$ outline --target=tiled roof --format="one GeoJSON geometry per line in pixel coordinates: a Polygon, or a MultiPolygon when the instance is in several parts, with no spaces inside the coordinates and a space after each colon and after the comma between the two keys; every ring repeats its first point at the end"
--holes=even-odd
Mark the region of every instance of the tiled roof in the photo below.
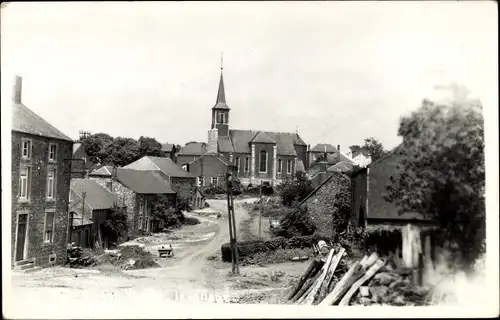
{"type": "Polygon", "coordinates": [[[295,150],[294,145],[301,145],[305,146],[306,144],[298,134],[294,133],[271,132],[261,131],[260,132],[249,130],[230,130],[230,135],[233,146],[234,152],[239,153],[251,153],[250,142],[258,135],[262,133],[264,138],[266,135],[270,139],[268,143],[275,142],[277,147],[277,151],[278,155],[288,155],[295,156],[297,155],[295,150]]]}
{"type": "Polygon", "coordinates": [[[329,167],[327,170],[327,172],[347,172],[352,170],[353,168],[353,163],[349,161],[341,161],[334,165],[329,167]]]}
{"type": "Polygon", "coordinates": [[[71,179],[71,189],[80,199],[82,196],[82,192],[86,192],[85,202],[94,210],[105,209],[111,209],[118,199],[113,194],[94,180],[90,179],[71,179]]]}
{"type": "Polygon", "coordinates": [[[101,167],[89,173],[89,176],[111,176],[113,171],[113,167],[111,166],[101,166],[101,167]]]}
{"type": "Polygon", "coordinates": [[[164,157],[145,156],[128,165],[123,167],[125,169],[129,169],[145,171],[147,170],[154,171],[156,170],[161,171],[165,174],[170,177],[183,178],[196,178],[191,174],[184,170],[171,159],[164,157]]]}
{"type": "Polygon", "coordinates": [[[329,144],[317,144],[317,145],[313,147],[310,151],[313,152],[320,152],[335,153],[339,151],[333,146],[334,145],[329,144]]]}
{"type": "Polygon", "coordinates": [[[260,131],[255,136],[251,141],[251,142],[256,143],[262,143],[275,144],[276,142],[276,141],[269,137],[269,136],[266,132],[260,131]]]}
{"type": "Polygon", "coordinates": [[[12,103],[12,130],[29,134],[63,140],[68,141],[74,141],[71,139],[56,128],[50,124],[38,115],[21,103],[12,103]]]}
{"type": "Polygon", "coordinates": [[[189,143],[188,143],[180,150],[179,155],[199,155],[203,154],[206,150],[206,143],[202,142],[191,142],[189,143]]]}
{"type": "Polygon", "coordinates": [[[220,152],[232,153],[234,150],[230,137],[218,137],[218,147],[220,152]]]}
{"type": "Polygon", "coordinates": [[[144,170],[135,170],[131,169],[117,168],[117,177],[118,181],[128,188],[137,193],[142,194],[174,194],[174,192],[169,185],[168,181],[164,178],[158,173],[154,171],[144,170]]]}
{"type": "Polygon", "coordinates": [[[168,143],[164,143],[163,145],[162,143],[162,151],[165,152],[170,152],[174,149],[175,145],[173,144],[168,143]]]}
{"type": "Polygon", "coordinates": [[[344,154],[340,152],[337,151],[336,153],[332,154],[327,154],[327,163],[330,165],[334,165],[340,162],[349,162],[353,164],[355,164],[355,162],[350,158],[344,154]]]}

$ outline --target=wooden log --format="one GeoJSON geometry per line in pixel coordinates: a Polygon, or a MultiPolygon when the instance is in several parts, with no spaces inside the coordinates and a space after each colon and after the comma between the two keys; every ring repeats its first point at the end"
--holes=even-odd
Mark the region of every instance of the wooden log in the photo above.
{"type": "Polygon", "coordinates": [[[364,269],[368,269],[369,268],[378,261],[378,254],[375,252],[373,252],[364,262],[360,262],[360,263],[364,269]]]}
{"type": "Polygon", "coordinates": [[[360,287],[362,285],[377,273],[382,267],[385,263],[385,262],[381,260],[377,260],[361,278],[355,282],[352,286],[347,292],[342,299],[339,304],[339,306],[347,306],[352,297],[360,287]]]}
{"type": "Polygon", "coordinates": [[[289,295],[288,300],[291,300],[304,284],[309,277],[314,268],[315,269],[319,269],[318,265],[323,263],[318,259],[314,259],[311,263],[308,268],[303,275],[302,275],[297,284],[289,295]]]}
{"type": "Polygon", "coordinates": [[[327,272],[327,275],[320,288],[318,295],[318,301],[320,301],[325,297],[328,292],[327,291],[333,278],[334,273],[339,263],[342,258],[345,251],[345,249],[344,248],[340,248],[338,253],[337,254],[333,259],[327,272]]]}
{"type": "Polygon", "coordinates": [[[303,303],[306,305],[312,305],[317,294],[323,282],[324,281],[331,264],[334,254],[334,249],[330,249],[327,259],[322,269],[322,273],[314,285],[313,288],[309,294],[306,298],[303,303]]]}
{"type": "Polygon", "coordinates": [[[313,282],[319,277],[320,273],[320,271],[324,263],[320,260],[319,261],[319,262],[311,272],[305,282],[297,293],[292,297],[291,302],[295,302],[301,298],[304,294],[310,287],[313,282]]]}
{"type": "MultiPolygon", "coordinates": [[[[341,279],[335,286],[331,292],[319,303],[320,306],[324,306],[326,305],[330,306],[337,302],[345,293],[351,287],[353,283],[361,277],[360,271],[362,270],[362,266],[360,262],[356,262],[344,275],[341,279]]],[[[365,264],[368,258],[365,256],[361,261],[365,264]]]]}
{"type": "Polygon", "coordinates": [[[292,300],[293,301],[297,304],[299,304],[305,299],[312,289],[313,284],[315,283],[321,274],[321,271],[318,271],[314,277],[308,279],[304,285],[298,293],[292,300]]]}

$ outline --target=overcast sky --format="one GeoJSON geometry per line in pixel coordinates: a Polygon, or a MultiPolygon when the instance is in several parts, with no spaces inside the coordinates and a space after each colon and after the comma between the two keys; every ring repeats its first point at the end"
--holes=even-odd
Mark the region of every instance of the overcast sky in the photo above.
{"type": "Polygon", "coordinates": [[[231,108],[231,128],[295,132],[296,127],[307,144],[331,143],[346,151],[349,145],[362,143],[364,138],[372,136],[382,141],[388,149],[400,143],[397,134],[399,118],[417,108],[421,99],[434,93],[431,89],[435,84],[453,81],[464,84],[481,98],[497,71],[497,11],[495,2],[446,2],[303,2],[135,3],[131,2],[111,3],[12,3],[2,10],[1,23],[2,92],[10,92],[13,74],[23,76],[23,103],[70,137],[77,138],[79,129],[137,138],[141,135],[155,137],[158,141],[182,144],[192,140],[206,141],[220,74],[220,53],[224,51],[224,73],[227,103],[231,108]]]}

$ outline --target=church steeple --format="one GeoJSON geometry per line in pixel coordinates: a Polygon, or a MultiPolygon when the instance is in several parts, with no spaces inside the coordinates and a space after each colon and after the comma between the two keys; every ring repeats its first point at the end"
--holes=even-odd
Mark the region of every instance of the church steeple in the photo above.
{"type": "Polygon", "coordinates": [[[214,128],[218,129],[218,136],[229,136],[229,112],[230,108],[226,103],[223,75],[223,66],[222,53],[221,55],[221,71],[216,103],[212,110],[212,123],[211,128],[214,129],[214,128]]]}

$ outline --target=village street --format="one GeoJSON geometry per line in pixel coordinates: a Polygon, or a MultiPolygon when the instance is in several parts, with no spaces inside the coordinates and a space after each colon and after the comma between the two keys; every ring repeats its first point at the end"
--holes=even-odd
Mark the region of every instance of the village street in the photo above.
{"type": "MultiPolygon", "coordinates": [[[[24,300],[29,303],[44,304],[49,313],[53,304],[66,300],[74,303],[75,299],[91,303],[103,299],[126,303],[130,301],[156,301],[164,303],[169,301],[194,302],[228,302],[229,298],[254,291],[247,287],[239,289],[233,285],[240,283],[237,278],[231,275],[231,264],[220,260],[220,248],[229,238],[229,230],[227,218],[227,200],[208,200],[210,207],[205,210],[207,216],[193,213],[202,223],[195,225],[185,226],[173,233],[182,241],[168,240],[164,244],[172,243],[175,254],[174,258],[158,259],[161,268],[154,268],[125,271],[109,266],[100,266],[98,270],[88,269],[72,269],[58,266],[31,273],[14,273],[12,277],[12,289],[10,298],[16,301],[24,300]],[[212,212],[220,212],[222,217],[218,218],[212,212]],[[212,237],[207,240],[207,235],[212,237]]],[[[290,269],[286,272],[299,275],[307,265],[300,263],[298,264],[284,264],[267,268],[256,266],[241,267],[241,272],[249,279],[254,274],[271,273],[273,268],[290,269]]],[[[250,216],[242,206],[243,202],[255,201],[255,199],[235,200],[235,215],[238,228],[250,216]]],[[[146,250],[153,253],[160,240],[144,245],[146,250]]],[[[272,286],[257,290],[264,291],[276,289],[272,286]]],[[[25,304],[22,310],[30,312],[25,304]]],[[[162,239],[157,236],[153,238],[162,239]]]]}

